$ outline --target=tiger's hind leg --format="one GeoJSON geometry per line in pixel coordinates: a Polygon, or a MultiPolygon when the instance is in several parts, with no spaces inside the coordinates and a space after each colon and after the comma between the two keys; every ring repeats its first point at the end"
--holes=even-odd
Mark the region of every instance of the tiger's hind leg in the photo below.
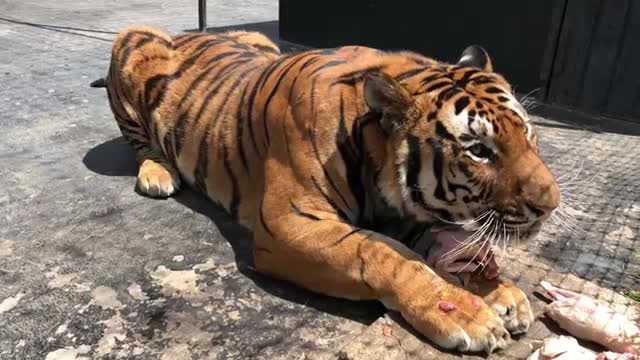
{"type": "Polygon", "coordinates": [[[151,197],[168,197],[175,193],[180,187],[180,178],[178,170],[169,162],[158,146],[153,143],[144,127],[138,121],[139,117],[132,110],[130,106],[120,103],[121,106],[115,106],[114,112],[116,121],[125,140],[131,145],[135,152],[136,159],[139,166],[136,187],[138,191],[151,197]]]}
{"type": "Polygon", "coordinates": [[[172,41],[169,36],[156,29],[148,27],[133,27],[121,31],[114,42],[109,73],[105,82],[112,112],[123,136],[134,149],[139,167],[136,186],[139,192],[152,197],[168,197],[178,190],[180,183],[180,174],[162,150],[152,130],[162,124],[160,119],[154,119],[145,108],[147,104],[143,99],[149,79],[176,71],[176,63],[173,59],[172,41]]]}

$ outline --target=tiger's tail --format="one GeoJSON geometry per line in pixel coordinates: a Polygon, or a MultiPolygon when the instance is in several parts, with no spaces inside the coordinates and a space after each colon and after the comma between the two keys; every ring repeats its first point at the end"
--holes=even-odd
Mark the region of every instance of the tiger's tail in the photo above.
{"type": "Polygon", "coordinates": [[[90,83],[90,87],[95,88],[107,88],[107,79],[105,78],[100,78],[90,83]]]}

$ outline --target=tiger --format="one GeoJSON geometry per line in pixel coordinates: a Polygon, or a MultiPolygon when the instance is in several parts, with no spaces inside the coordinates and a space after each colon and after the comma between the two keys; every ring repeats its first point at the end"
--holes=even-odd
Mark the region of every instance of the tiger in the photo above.
{"type": "Polygon", "coordinates": [[[185,184],[204,194],[253,233],[253,267],[261,273],[321,294],[352,300],[376,300],[398,313],[428,340],[445,349],[464,352],[492,352],[509,344],[512,334],[525,333],[534,320],[527,295],[509,280],[498,278],[490,280],[473,273],[465,282],[435,271],[410,244],[433,228],[476,230],[490,221],[501,221],[505,232],[523,234],[542,225],[559,205],[561,195],[554,176],[540,156],[536,130],[506,78],[495,72],[488,52],[478,44],[466,47],[457,63],[441,62],[412,51],[387,51],[361,46],[346,46],[284,54],[268,37],[258,32],[184,33],[173,37],[152,26],[132,26],[121,31],[114,40],[108,74],[91,85],[106,88],[110,108],[124,139],[133,148],[139,165],[136,188],[149,197],[170,197],[185,184]]]}

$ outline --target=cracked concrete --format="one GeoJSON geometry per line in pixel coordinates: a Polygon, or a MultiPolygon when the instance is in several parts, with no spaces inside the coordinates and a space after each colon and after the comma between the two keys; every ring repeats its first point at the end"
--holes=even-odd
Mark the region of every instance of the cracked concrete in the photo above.
{"type": "MultiPolygon", "coordinates": [[[[317,295],[256,274],[251,268],[250,235],[214,206],[188,189],[170,200],[151,200],[133,192],[136,169],[131,151],[121,139],[103,91],[88,89],[88,83],[106,73],[111,39],[119,28],[145,22],[173,32],[194,29],[197,23],[197,3],[188,0],[72,1],[0,0],[0,84],[0,207],[0,359],[313,359],[343,356],[357,358],[363,348],[378,358],[447,358],[411,332],[392,313],[376,321],[385,311],[378,303],[344,301],[317,295]]],[[[618,292],[638,285],[632,274],[640,273],[640,263],[634,254],[640,219],[639,137],[613,133],[584,131],[551,122],[552,127],[541,128],[541,146],[554,171],[565,178],[565,199],[582,213],[577,224],[563,218],[524,250],[514,250],[502,257],[507,275],[520,283],[533,299],[534,284],[542,278],[586,292],[628,311],[628,300],[618,292]],[[571,182],[581,163],[583,171],[571,182]],[[574,231],[576,225],[587,231],[574,231]]],[[[245,0],[237,2],[209,2],[210,26],[256,29],[277,36],[277,0],[245,0]]],[[[495,358],[521,358],[528,340],[547,334],[554,327],[537,321],[528,337],[495,358]]],[[[538,310],[542,303],[539,299],[533,301],[538,310]]]]}

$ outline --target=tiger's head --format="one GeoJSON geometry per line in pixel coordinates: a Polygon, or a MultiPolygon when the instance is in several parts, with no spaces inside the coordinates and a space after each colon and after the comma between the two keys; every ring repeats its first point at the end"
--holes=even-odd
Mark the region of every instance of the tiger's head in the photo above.
{"type": "Polygon", "coordinates": [[[455,224],[476,230],[492,222],[501,231],[525,234],[532,233],[559,205],[561,193],[554,177],[539,155],[536,133],[524,108],[514,96],[510,85],[504,78],[493,71],[491,60],[485,50],[477,46],[471,46],[464,51],[458,63],[454,65],[435,64],[426,67],[420,76],[393,77],[385,73],[370,74],[364,84],[364,98],[369,107],[379,115],[381,125],[387,134],[393,154],[395,184],[381,186],[382,192],[390,199],[420,220],[446,224],[455,224]]]}

